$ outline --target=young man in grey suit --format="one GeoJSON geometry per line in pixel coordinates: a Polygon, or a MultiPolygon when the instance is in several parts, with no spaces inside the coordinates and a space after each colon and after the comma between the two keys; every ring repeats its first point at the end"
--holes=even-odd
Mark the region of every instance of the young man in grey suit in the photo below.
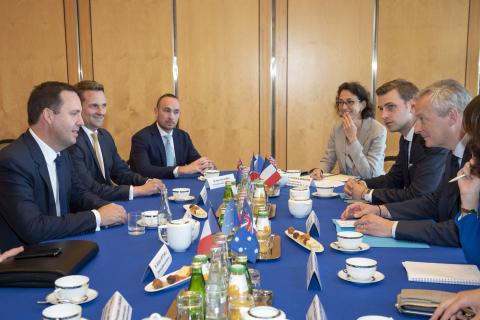
{"type": "Polygon", "coordinates": [[[415,131],[424,137],[426,147],[442,147],[449,150],[441,183],[435,192],[410,200],[382,205],[372,205],[361,203],[350,204],[341,215],[342,219],[361,218],[355,222],[356,230],[365,234],[383,237],[392,237],[403,240],[422,241],[430,244],[448,246],[460,246],[458,231],[453,219],[460,209],[460,201],[458,184],[447,182],[457,175],[458,170],[472,157],[466,145],[469,138],[465,133],[462,127],[463,112],[471,97],[465,88],[455,80],[441,80],[422,90],[418,95],[415,110],[416,120],[415,131]]]}
{"type": "Polygon", "coordinates": [[[415,117],[414,110],[415,103],[414,98],[419,89],[411,82],[401,79],[395,79],[384,84],[376,90],[378,98],[378,109],[380,110],[383,122],[390,132],[398,132],[402,135],[399,140],[399,151],[394,164],[387,174],[374,178],[361,181],[351,179],[345,184],[344,192],[355,200],[364,200],[370,203],[379,204],[409,200],[435,191],[440,183],[448,150],[441,148],[429,148],[425,146],[425,142],[421,135],[414,132],[415,117]]]}
{"type": "Polygon", "coordinates": [[[85,80],[75,85],[82,101],[82,116],[84,124],[80,129],[76,144],[69,148],[75,168],[82,178],[85,185],[103,199],[110,200],[131,200],[135,197],[142,196],[148,196],[159,192],[163,185],[162,181],[157,179],[148,179],[132,171],[119,155],[113,138],[107,130],[102,128],[107,109],[107,104],[103,85],[95,81],[85,80]]]}
{"type": "Polygon", "coordinates": [[[106,202],[90,192],[83,186],[72,166],[69,154],[65,149],[75,143],[82,123],[80,99],[74,88],[69,84],[58,82],[45,82],[34,88],[28,101],[28,121],[30,128],[15,141],[0,151],[0,224],[0,250],[5,250],[22,245],[26,245],[87,232],[99,231],[101,226],[126,222],[126,213],[123,207],[106,202]]]}

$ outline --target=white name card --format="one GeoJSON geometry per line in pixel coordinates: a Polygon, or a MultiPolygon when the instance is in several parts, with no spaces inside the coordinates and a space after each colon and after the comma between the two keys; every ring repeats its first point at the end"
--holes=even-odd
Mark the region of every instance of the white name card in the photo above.
{"type": "Polygon", "coordinates": [[[103,309],[101,319],[104,320],[130,320],[132,316],[132,308],[123,296],[117,291],[116,291],[109,300],[103,309]]]}
{"type": "Polygon", "coordinates": [[[149,266],[153,273],[155,277],[155,278],[159,278],[164,275],[166,271],[170,265],[172,261],[172,257],[170,252],[167,246],[164,244],[157,253],[149,264],[149,266]]]}
{"type": "MultiPolygon", "coordinates": [[[[199,201],[201,199],[205,205],[207,204],[208,196],[207,187],[207,183],[205,183],[200,192],[200,197],[199,201]]],[[[197,202],[200,204],[200,201],[197,202]]]]}
{"type": "Polygon", "coordinates": [[[312,281],[312,277],[313,279],[314,275],[318,282],[321,291],[322,287],[322,286],[320,278],[320,274],[318,268],[318,263],[317,258],[314,252],[312,250],[311,252],[308,259],[307,268],[307,277],[306,281],[307,289],[308,290],[312,281]]]}
{"type": "Polygon", "coordinates": [[[298,187],[296,186],[305,187],[309,188],[312,181],[312,178],[308,176],[305,176],[301,177],[289,177],[287,184],[289,186],[298,187]]]}
{"type": "Polygon", "coordinates": [[[225,182],[227,181],[231,181],[234,183],[236,182],[235,178],[233,174],[230,174],[226,175],[216,177],[208,178],[207,177],[207,182],[209,187],[211,190],[223,187],[225,187],[225,182]]]}
{"type": "Polygon", "coordinates": [[[323,306],[318,297],[318,295],[315,295],[309,308],[306,315],[306,320],[327,320],[327,317],[323,306]]]}
{"type": "Polygon", "coordinates": [[[307,233],[311,233],[311,230],[314,225],[316,230],[319,236],[320,232],[320,223],[316,214],[314,210],[312,210],[308,217],[306,221],[306,227],[307,233]]]}

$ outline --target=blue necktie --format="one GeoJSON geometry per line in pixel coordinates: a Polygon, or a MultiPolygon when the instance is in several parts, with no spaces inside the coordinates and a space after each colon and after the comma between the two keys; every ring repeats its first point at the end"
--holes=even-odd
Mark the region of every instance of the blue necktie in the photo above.
{"type": "Polygon", "coordinates": [[[174,166],[176,165],[175,160],[175,156],[173,148],[173,144],[172,137],[171,135],[166,135],[165,137],[164,135],[165,141],[165,148],[166,156],[167,166],[174,166]]]}
{"type": "MultiPolygon", "coordinates": [[[[60,214],[63,214],[68,213],[68,204],[66,192],[65,179],[64,170],[63,172],[62,165],[61,156],[60,153],[54,161],[56,166],[56,168],[57,180],[59,193],[59,197],[58,201],[60,202],[60,214]]],[[[53,185],[52,188],[54,187],[53,185]]]]}

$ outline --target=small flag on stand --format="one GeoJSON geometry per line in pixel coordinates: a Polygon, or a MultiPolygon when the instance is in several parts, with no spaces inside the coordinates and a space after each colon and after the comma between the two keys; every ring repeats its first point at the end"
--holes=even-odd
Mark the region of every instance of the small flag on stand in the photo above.
{"type": "Polygon", "coordinates": [[[222,232],[228,235],[229,235],[236,226],[240,225],[240,220],[239,220],[234,200],[230,200],[225,209],[225,210],[222,227],[222,232]]]}
{"type": "Polygon", "coordinates": [[[210,207],[208,211],[208,217],[204,224],[199,242],[197,250],[197,254],[208,254],[213,244],[213,234],[220,232],[220,229],[217,221],[214,215],[212,208],[210,207]]]}
{"type": "Polygon", "coordinates": [[[250,164],[250,177],[251,181],[258,179],[263,168],[264,162],[265,162],[261,155],[253,155],[250,164]]]}
{"type": "Polygon", "coordinates": [[[237,163],[236,170],[237,168],[235,176],[236,180],[236,181],[237,186],[241,181],[242,176],[242,172],[243,168],[244,168],[243,163],[241,159],[239,159],[237,163]]]}
{"type": "Polygon", "coordinates": [[[235,234],[229,246],[230,248],[238,253],[247,255],[248,260],[254,264],[259,251],[259,244],[257,239],[253,221],[253,216],[247,202],[244,202],[244,207],[242,218],[242,223],[240,227],[235,234]]]}
{"type": "Polygon", "coordinates": [[[269,161],[265,161],[263,168],[261,172],[260,177],[261,179],[265,180],[265,184],[269,187],[271,187],[276,184],[275,183],[281,179],[281,177],[272,161],[271,162],[269,158],[269,161]]]}

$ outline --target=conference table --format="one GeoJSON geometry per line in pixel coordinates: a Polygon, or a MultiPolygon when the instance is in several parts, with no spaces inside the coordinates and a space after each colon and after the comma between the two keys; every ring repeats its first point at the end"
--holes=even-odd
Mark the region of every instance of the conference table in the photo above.
{"type": "MultiPolygon", "coordinates": [[[[335,226],[331,220],[338,217],[347,205],[341,198],[324,199],[313,198],[313,209],[320,220],[320,235],[315,237],[324,247],[325,251],[317,255],[322,288],[315,286],[308,290],[306,286],[306,266],[310,252],[287,237],[283,232],[290,226],[305,232],[305,219],[296,219],[288,213],[289,186],[284,186],[278,198],[271,198],[270,202],[276,204],[276,216],[271,221],[273,233],[281,236],[281,256],[278,260],[260,261],[253,265],[260,273],[261,288],[273,290],[273,305],[284,311],[289,319],[304,319],[313,298],[317,293],[329,319],[355,319],[364,315],[381,315],[399,319],[415,319],[415,317],[400,314],[395,307],[396,298],[401,289],[412,288],[454,291],[474,289],[470,286],[409,282],[401,261],[412,261],[454,263],[466,263],[461,248],[433,247],[426,249],[392,248],[375,248],[356,254],[346,254],[330,248],[330,243],[337,240],[335,226]],[[378,261],[378,270],[386,276],[383,281],[367,285],[348,282],[339,278],[336,273],[345,267],[345,259],[354,256],[373,258],[378,261]]],[[[181,285],[154,293],[146,293],[143,287],[153,279],[151,272],[146,274],[148,264],[161,247],[157,229],[147,229],[145,235],[133,236],[128,234],[126,224],[92,233],[68,238],[90,240],[99,244],[99,254],[78,272],[90,278],[90,287],[98,291],[98,298],[82,305],[85,319],[100,319],[103,308],[115,291],[119,291],[133,308],[133,319],[143,319],[156,312],[164,315],[180,289],[188,287],[188,281],[181,285]]],[[[42,300],[51,292],[52,288],[0,288],[0,319],[41,319],[41,312],[47,305],[37,304],[37,300],[42,300]]],[[[160,196],[149,196],[119,203],[129,211],[153,210],[158,208],[160,196]]],[[[190,187],[192,195],[197,196],[205,183],[194,177],[164,181],[170,193],[174,187],[190,187]]],[[[172,252],[173,261],[167,272],[175,270],[184,265],[190,265],[198,244],[198,239],[183,253],[172,252]]],[[[224,188],[209,190],[208,196],[215,210],[221,204],[224,188]]],[[[183,204],[170,201],[170,205],[174,220],[184,215],[183,204]]]]}

